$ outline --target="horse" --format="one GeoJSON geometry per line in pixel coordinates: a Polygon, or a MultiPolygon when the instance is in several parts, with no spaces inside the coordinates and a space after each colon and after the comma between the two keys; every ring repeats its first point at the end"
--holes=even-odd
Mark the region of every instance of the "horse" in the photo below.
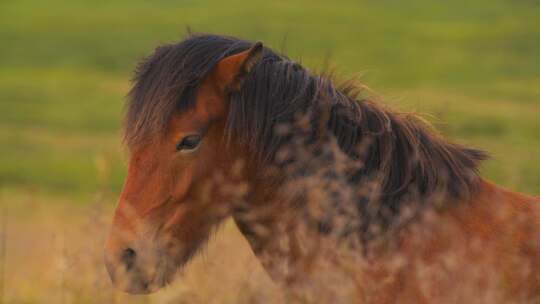
{"type": "Polygon", "coordinates": [[[312,285],[311,295],[330,284],[324,279],[342,273],[338,288],[351,287],[354,303],[408,303],[493,301],[522,302],[538,300],[540,295],[540,198],[509,191],[482,178],[479,173],[480,162],[488,157],[485,152],[452,142],[442,136],[416,114],[396,112],[366,94],[362,87],[353,80],[338,84],[331,75],[313,73],[298,63],[258,42],[211,34],[191,34],[179,43],[160,46],[137,66],[128,99],[124,124],[124,139],[129,151],[128,171],[105,245],[105,264],[113,284],[127,293],[151,293],[171,283],[180,269],[194,256],[223,221],[231,217],[272,279],[293,290],[312,285]]]}

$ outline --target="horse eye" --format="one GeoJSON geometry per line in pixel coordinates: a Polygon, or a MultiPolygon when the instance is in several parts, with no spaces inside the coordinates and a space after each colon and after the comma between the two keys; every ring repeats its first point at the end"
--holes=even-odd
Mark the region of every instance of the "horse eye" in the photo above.
{"type": "Polygon", "coordinates": [[[176,149],[178,151],[187,151],[185,152],[191,151],[195,149],[199,146],[201,139],[202,139],[200,135],[194,134],[196,135],[189,135],[185,137],[177,144],[176,149]]]}

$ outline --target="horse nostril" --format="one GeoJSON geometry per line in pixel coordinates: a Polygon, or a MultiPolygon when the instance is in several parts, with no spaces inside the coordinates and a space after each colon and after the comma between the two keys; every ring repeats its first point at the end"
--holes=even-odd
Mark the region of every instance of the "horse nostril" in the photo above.
{"type": "Polygon", "coordinates": [[[128,248],[124,250],[121,255],[121,260],[124,264],[126,266],[126,270],[128,271],[132,269],[135,263],[136,256],[136,252],[131,248],[128,248]]]}

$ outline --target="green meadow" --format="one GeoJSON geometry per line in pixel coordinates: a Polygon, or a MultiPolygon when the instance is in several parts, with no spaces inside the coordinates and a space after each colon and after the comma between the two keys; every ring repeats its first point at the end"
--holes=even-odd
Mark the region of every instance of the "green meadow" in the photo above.
{"type": "Polygon", "coordinates": [[[47,212],[44,206],[88,205],[99,199],[108,208],[114,205],[125,175],[127,152],[121,143],[121,127],[124,98],[130,87],[130,78],[137,62],[161,44],[179,41],[188,30],[231,35],[265,43],[316,71],[331,67],[341,80],[356,76],[380,99],[399,110],[417,112],[431,122],[446,136],[456,141],[488,151],[492,158],[481,167],[483,176],[513,190],[540,195],[540,4],[533,0],[441,0],[297,1],[210,1],[204,0],[162,1],[2,0],[0,4],[0,204],[10,206],[8,217],[24,214],[27,207],[37,205],[43,214],[47,212]]]}
{"type": "Polygon", "coordinates": [[[357,76],[387,102],[402,110],[422,113],[450,138],[489,151],[493,158],[482,167],[485,176],[512,189],[540,194],[540,17],[540,6],[533,1],[465,0],[448,2],[415,0],[411,1],[309,1],[156,1],[1,1],[0,11],[0,184],[7,190],[49,192],[70,195],[84,195],[107,189],[117,193],[121,187],[126,158],[120,142],[120,129],[124,97],[129,88],[129,79],[136,63],[160,44],[177,41],[183,37],[188,27],[193,31],[227,34],[264,42],[316,70],[329,65],[343,78],[357,76]]]}

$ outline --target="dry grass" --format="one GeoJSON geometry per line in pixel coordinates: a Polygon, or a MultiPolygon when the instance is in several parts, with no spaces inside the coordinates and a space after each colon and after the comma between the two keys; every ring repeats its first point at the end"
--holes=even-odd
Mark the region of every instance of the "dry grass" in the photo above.
{"type": "Polygon", "coordinates": [[[147,296],[131,296],[114,290],[104,267],[102,251],[104,240],[112,212],[111,204],[105,204],[99,200],[85,207],[77,207],[71,202],[62,200],[53,202],[51,198],[43,199],[29,195],[22,195],[12,203],[6,204],[7,217],[3,224],[5,228],[3,232],[6,236],[6,255],[3,261],[6,265],[3,275],[5,282],[4,293],[1,303],[254,303],[253,299],[265,303],[279,296],[276,286],[271,282],[252,253],[249,247],[232,222],[227,222],[217,235],[211,239],[206,249],[191,262],[183,272],[182,278],[177,280],[170,286],[156,294],[147,296]]]}
{"type": "MultiPolygon", "coordinates": [[[[11,202],[3,204],[5,215],[2,222],[0,234],[5,237],[5,256],[0,256],[6,268],[0,268],[4,286],[1,303],[396,303],[413,303],[403,300],[412,295],[400,292],[398,287],[416,283],[421,292],[433,299],[432,303],[538,303],[540,298],[526,300],[518,295],[507,299],[507,290],[516,284],[508,277],[501,277],[496,268],[502,263],[513,268],[514,273],[529,275],[531,269],[526,260],[520,260],[518,256],[508,255],[508,259],[501,259],[499,243],[478,242],[463,229],[452,224],[448,218],[439,216],[436,212],[426,211],[423,217],[405,230],[411,236],[407,246],[391,249],[383,244],[383,251],[396,253],[370,258],[335,245],[331,238],[312,238],[309,231],[299,229],[295,235],[304,240],[303,249],[316,248],[310,271],[312,275],[308,282],[287,281],[286,285],[294,290],[285,291],[270,280],[245,240],[231,221],[226,222],[201,253],[190,262],[171,286],[149,296],[133,296],[114,290],[103,265],[102,250],[112,210],[109,199],[96,198],[93,203],[78,207],[72,201],[28,194],[14,196],[10,193],[11,202]],[[429,259],[422,259],[418,252],[431,255],[429,259]],[[437,252],[438,248],[446,248],[447,252],[437,252]],[[444,246],[433,246],[434,242],[444,246]]],[[[505,218],[511,214],[503,208],[500,217],[505,218]]]]}

